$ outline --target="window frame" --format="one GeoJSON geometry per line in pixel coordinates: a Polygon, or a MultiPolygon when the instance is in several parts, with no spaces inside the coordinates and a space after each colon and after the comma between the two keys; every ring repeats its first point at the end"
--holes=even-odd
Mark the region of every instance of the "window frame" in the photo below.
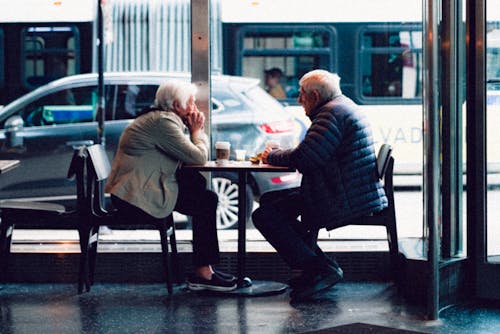
{"type": "MultiPolygon", "coordinates": [[[[372,104],[422,104],[422,96],[418,96],[413,98],[404,98],[401,96],[368,96],[363,93],[363,77],[364,59],[371,59],[371,54],[383,54],[399,52],[405,48],[399,47],[392,47],[388,46],[380,47],[365,47],[363,44],[363,35],[369,32],[400,32],[404,31],[411,32],[418,32],[422,33],[422,27],[418,24],[405,24],[401,23],[396,25],[393,24],[389,25],[384,24],[378,25],[372,24],[364,25],[358,30],[357,39],[357,44],[359,51],[356,63],[355,64],[355,71],[356,93],[357,97],[361,104],[371,105],[372,104]]],[[[420,54],[420,58],[423,59],[423,48],[412,48],[410,44],[410,52],[420,54]]],[[[420,69],[423,64],[417,64],[417,74],[419,74],[420,69]]],[[[420,78],[420,89],[422,92],[423,82],[423,78],[420,78]]]]}
{"type": "Polygon", "coordinates": [[[43,76],[32,76],[35,78],[41,78],[46,81],[39,84],[34,84],[29,81],[27,75],[27,65],[29,61],[37,61],[39,56],[43,62],[45,58],[56,55],[63,55],[66,62],[71,59],[74,65],[73,73],[68,72],[68,68],[66,68],[66,75],[68,75],[80,73],[81,53],[81,43],[80,32],[77,25],[64,25],[50,24],[41,25],[33,24],[33,25],[25,27],[20,31],[20,81],[25,88],[33,89],[56,78],[49,78],[46,74],[46,70],[43,68],[43,76]],[[45,47],[40,51],[33,52],[27,49],[26,46],[27,37],[31,34],[37,34],[29,31],[32,29],[48,29],[57,32],[58,30],[67,29],[71,32],[74,40],[73,49],[66,45],[64,48],[45,47]],[[37,60],[29,60],[30,56],[37,60]]]}
{"type": "MultiPolygon", "coordinates": [[[[236,31],[235,69],[236,75],[243,75],[243,59],[246,57],[281,57],[286,58],[291,57],[310,56],[318,59],[325,58],[327,63],[323,67],[328,70],[335,71],[338,63],[337,52],[331,52],[338,49],[338,37],[336,29],[332,26],[327,24],[250,24],[239,27],[236,31]],[[287,48],[267,48],[251,49],[245,48],[245,38],[254,38],[261,34],[263,37],[275,34],[292,37],[297,30],[303,33],[316,33],[320,32],[325,34],[329,45],[322,47],[304,47],[291,49],[287,48]]],[[[296,104],[296,97],[289,97],[284,99],[280,99],[280,101],[292,104],[296,104]]]]}

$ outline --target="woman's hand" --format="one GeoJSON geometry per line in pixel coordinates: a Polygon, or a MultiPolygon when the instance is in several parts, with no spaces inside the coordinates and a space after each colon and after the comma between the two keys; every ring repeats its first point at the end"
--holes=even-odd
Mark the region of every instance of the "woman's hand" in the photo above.
{"type": "Polygon", "coordinates": [[[187,125],[192,135],[198,131],[203,130],[205,119],[204,113],[200,112],[195,106],[195,108],[187,117],[186,122],[187,120],[187,125]]]}

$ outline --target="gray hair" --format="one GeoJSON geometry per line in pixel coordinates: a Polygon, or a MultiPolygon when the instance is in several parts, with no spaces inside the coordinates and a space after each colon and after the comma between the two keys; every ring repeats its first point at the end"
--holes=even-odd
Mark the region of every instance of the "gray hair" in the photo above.
{"type": "Polygon", "coordinates": [[[325,70],[313,70],[303,75],[299,82],[300,86],[308,93],[312,92],[313,90],[317,90],[322,101],[324,102],[329,101],[338,96],[342,94],[340,86],[340,77],[336,73],[332,73],[325,70]]]}
{"type": "Polygon", "coordinates": [[[160,85],[156,93],[154,105],[164,110],[172,110],[174,101],[178,101],[184,109],[190,97],[195,95],[197,91],[197,87],[193,84],[177,80],[169,80],[160,85]]]}

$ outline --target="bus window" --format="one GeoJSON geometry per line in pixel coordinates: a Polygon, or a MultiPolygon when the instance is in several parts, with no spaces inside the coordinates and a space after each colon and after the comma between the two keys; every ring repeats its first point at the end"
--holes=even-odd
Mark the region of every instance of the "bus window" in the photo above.
{"type": "Polygon", "coordinates": [[[386,28],[375,28],[369,27],[361,32],[360,41],[360,85],[361,95],[365,98],[382,98],[413,99],[420,98],[422,93],[422,79],[420,73],[420,69],[422,65],[422,52],[421,43],[422,35],[420,31],[412,30],[405,28],[392,28],[389,30],[386,28]]]}
{"type": "Polygon", "coordinates": [[[487,36],[487,80],[496,80],[500,79],[500,25],[498,22],[495,24],[489,24],[487,36]]]}
{"type": "Polygon", "coordinates": [[[32,89],[46,83],[61,77],[79,73],[80,54],[79,49],[75,46],[79,45],[79,36],[76,27],[28,27],[23,30],[21,35],[22,41],[22,48],[21,52],[22,60],[21,64],[22,68],[22,81],[26,87],[32,89]]]}
{"type": "Polygon", "coordinates": [[[331,51],[334,47],[335,35],[334,30],[325,26],[299,25],[287,26],[257,25],[255,26],[247,26],[239,30],[239,39],[243,43],[237,53],[236,59],[241,59],[241,68],[238,74],[247,77],[260,78],[263,89],[265,82],[265,71],[274,68],[280,69],[283,74],[281,82],[286,94],[286,98],[295,99],[298,95],[298,82],[301,76],[312,69],[316,68],[331,69],[334,65],[334,56],[331,51]]]}
{"type": "Polygon", "coordinates": [[[487,104],[491,106],[493,105],[498,106],[500,105],[500,22],[489,22],[487,30],[487,51],[486,58],[487,66],[486,64],[487,78],[487,104]]]}

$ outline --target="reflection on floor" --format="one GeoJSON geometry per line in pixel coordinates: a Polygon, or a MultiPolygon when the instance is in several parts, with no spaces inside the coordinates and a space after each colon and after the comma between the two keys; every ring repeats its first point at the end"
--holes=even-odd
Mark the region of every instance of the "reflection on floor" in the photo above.
{"type": "Polygon", "coordinates": [[[358,322],[428,333],[500,333],[500,309],[478,304],[452,307],[442,311],[438,321],[426,321],[423,310],[404,303],[390,283],[356,283],[339,283],[334,289],[315,302],[291,303],[287,293],[264,297],[231,297],[188,292],[182,285],[176,287],[174,295],[169,297],[163,284],[96,284],[89,293],[77,295],[73,284],[4,284],[0,290],[0,333],[194,333],[299,333],[358,322]]]}

